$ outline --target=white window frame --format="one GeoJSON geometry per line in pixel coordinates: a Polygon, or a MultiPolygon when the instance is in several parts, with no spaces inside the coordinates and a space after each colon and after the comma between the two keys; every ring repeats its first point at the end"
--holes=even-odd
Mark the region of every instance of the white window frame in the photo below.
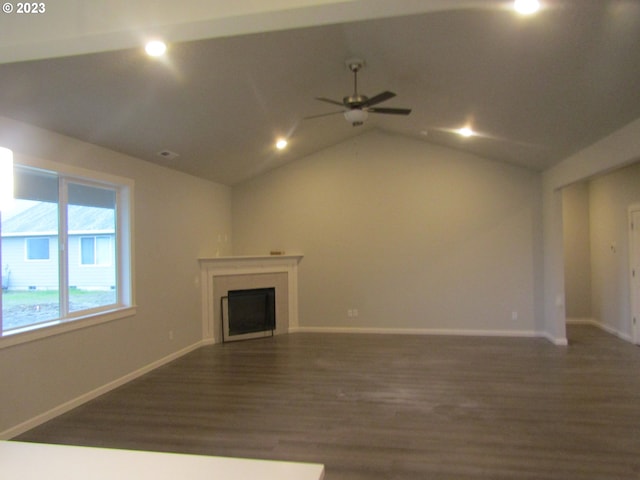
{"type": "MultiPolygon", "coordinates": [[[[0,332],[0,349],[116,320],[132,316],[136,313],[134,285],[133,231],[134,225],[134,183],[132,179],[90,170],[66,164],[31,157],[14,153],[14,164],[57,173],[61,182],[79,183],[116,189],[116,234],[114,240],[116,244],[116,284],[118,303],[107,308],[99,308],[68,313],[65,317],[7,332],[0,332]]],[[[59,235],[60,263],[66,256],[66,226],[61,223],[59,235]]],[[[60,270],[65,282],[60,282],[60,290],[67,289],[66,267],[62,266],[60,270]]],[[[64,197],[61,206],[67,204],[64,197]]],[[[66,310],[62,304],[60,308],[66,310]]]]}

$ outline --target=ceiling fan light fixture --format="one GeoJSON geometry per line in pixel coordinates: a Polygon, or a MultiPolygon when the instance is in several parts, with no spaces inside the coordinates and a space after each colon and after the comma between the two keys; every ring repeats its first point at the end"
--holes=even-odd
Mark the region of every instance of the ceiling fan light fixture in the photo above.
{"type": "Polygon", "coordinates": [[[365,110],[357,108],[353,108],[344,112],[344,116],[346,120],[354,126],[358,126],[363,124],[368,117],[368,112],[365,110]]]}

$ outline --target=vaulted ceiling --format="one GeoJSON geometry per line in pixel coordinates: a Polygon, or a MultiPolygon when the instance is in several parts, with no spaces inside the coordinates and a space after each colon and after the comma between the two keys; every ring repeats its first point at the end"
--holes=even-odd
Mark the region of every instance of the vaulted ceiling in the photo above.
{"type": "MultiPolygon", "coordinates": [[[[197,176],[232,185],[371,129],[379,129],[467,151],[492,159],[541,171],[640,117],[640,2],[633,0],[560,0],[543,3],[544,9],[531,17],[518,16],[503,2],[456,2],[456,8],[428,8],[405,15],[383,15],[365,20],[318,22],[317,26],[264,29],[260,32],[173,41],[168,34],[169,50],[162,59],[147,58],[141,46],[31,60],[13,59],[0,65],[0,114],[197,176]],[[358,79],[358,92],[370,96],[389,89],[398,95],[380,106],[413,108],[409,116],[371,114],[363,126],[352,127],[340,113],[308,120],[304,117],[342,110],[337,106],[314,99],[319,96],[339,100],[353,92],[353,78],[344,61],[355,56],[367,62],[358,79]],[[450,131],[469,123],[479,135],[466,139],[450,131]],[[278,136],[289,139],[288,149],[278,152],[273,145],[278,136]],[[166,150],[180,154],[175,160],[157,154],[166,150]]],[[[331,4],[318,11],[331,13],[331,4]]]]}

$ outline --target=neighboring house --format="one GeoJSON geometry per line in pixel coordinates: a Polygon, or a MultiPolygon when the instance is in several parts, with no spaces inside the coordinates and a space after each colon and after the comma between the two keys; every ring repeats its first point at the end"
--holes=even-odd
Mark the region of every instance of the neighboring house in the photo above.
{"type": "MultiPolygon", "coordinates": [[[[58,218],[57,205],[53,203],[40,202],[1,223],[3,288],[11,290],[58,289],[58,265],[59,261],[58,234],[58,218]]],[[[68,212],[69,262],[69,271],[70,285],[80,289],[101,290],[114,288],[115,278],[114,245],[115,213],[114,209],[75,205],[71,205],[68,212]]]]}

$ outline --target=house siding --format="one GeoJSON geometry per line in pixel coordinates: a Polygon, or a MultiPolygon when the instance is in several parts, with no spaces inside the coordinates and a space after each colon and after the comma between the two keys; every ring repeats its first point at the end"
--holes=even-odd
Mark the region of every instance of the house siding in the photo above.
{"type": "MultiPolygon", "coordinates": [[[[80,242],[82,237],[90,237],[95,235],[75,235],[69,237],[69,286],[81,289],[110,289],[115,287],[115,258],[113,258],[113,251],[110,265],[82,265],[81,258],[80,242]]],[[[113,246],[114,239],[113,235],[108,235],[113,246]]]]}
{"type": "MultiPolygon", "coordinates": [[[[9,290],[27,290],[34,286],[37,290],[53,290],[58,289],[58,259],[57,236],[49,236],[49,260],[26,260],[26,237],[21,236],[17,237],[3,237],[2,242],[2,259],[3,277],[8,266],[9,277],[7,286],[9,290]]],[[[69,237],[69,270],[70,286],[76,287],[80,289],[110,289],[115,286],[115,258],[108,266],[81,265],[80,246],[80,237],[89,235],[74,235],[69,237]]],[[[113,234],[108,234],[112,242],[114,241],[113,234]]]]}
{"type": "Polygon", "coordinates": [[[9,273],[8,289],[13,290],[26,290],[33,286],[37,289],[58,289],[58,259],[57,236],[48,236],[49,240],[49,260],[26,260],[26,237],[20,236],[18,237],[4,237],[2,240],[2,260],[3,276],[6,275],[7,268],[9,273]]]}

